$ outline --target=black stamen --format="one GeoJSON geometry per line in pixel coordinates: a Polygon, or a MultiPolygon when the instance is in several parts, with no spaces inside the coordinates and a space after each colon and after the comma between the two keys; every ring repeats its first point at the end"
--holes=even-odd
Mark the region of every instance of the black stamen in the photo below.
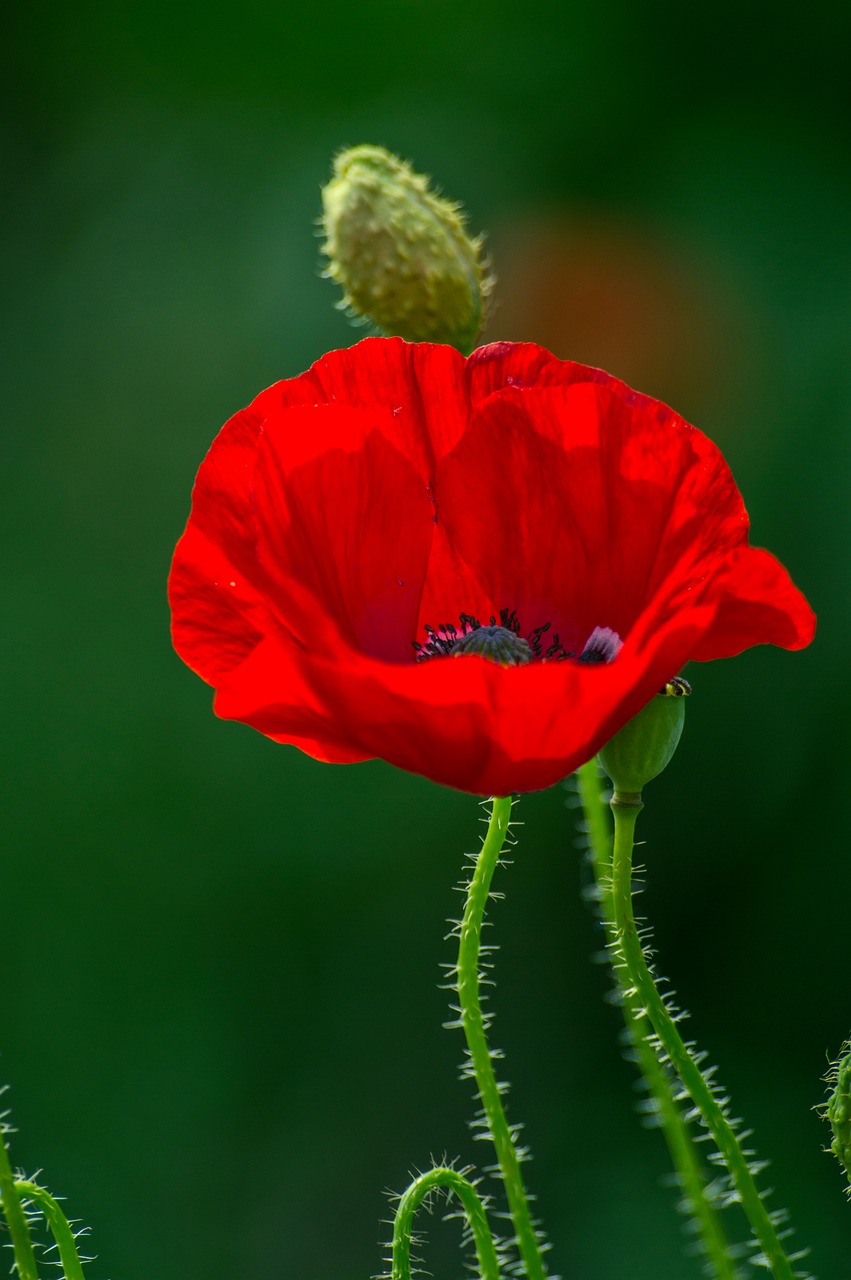
{"type": "MultiPolygon", "coordinates": [[[[512,610],[500,609],[500,625],[518,635],[520,631],[520,626],[516,611],[512,610]]],[[[491,625],[495,625],[495,619],[491,615],[491,625]]]]}
{"type": "Polygon", "coordinates": [[[525,639],[520,636],[520,623],[516,610],[500,609],[498,622],[495,615],[491,615],[488,623],[483,624],[473,615],[462,612],[459,616],[460,627],[442,622],[436,629],[426,624],[424,629],[428,638],[425,644],[413,642],[417,662],[443,657],[476,653],[502,665],[524,665],[535,660],[543,662],[575,659],[584,664],[612,663],[622,646],[621,637],[609,627],[595,627],[577,659],[574,651],[567,651],[561,643],[558,633],[549,635],[549,646],[544,650],[543,638],[551,628],[551,622],[546,622],[534,628],[525,639]]]}
{"type": "Polygon", "coordinates": [[[536,628],[529,633],[528,640],[536,656],[540,658],[542,649],[541,638],[552,624],[548,622],[536,628]]]}

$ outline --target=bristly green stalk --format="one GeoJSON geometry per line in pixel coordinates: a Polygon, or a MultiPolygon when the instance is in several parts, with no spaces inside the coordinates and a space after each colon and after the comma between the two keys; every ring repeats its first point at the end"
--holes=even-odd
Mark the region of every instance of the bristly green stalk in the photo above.
{"type": "Polygon", "coordinates": [[[723,1103],[701,1071],[697,1060],[680,1036],[675,1020],[657,986],[646,958],[633,914],[632,901],[632,860],[635,824],[642,805],[639,797],[620,798],[616,790],[611,803],[614,819],[612,902],[616,939],[613,952],[621,984],[630,999],[634,999],[650,1020],[661,1047],[712,1137],[729,1175],[734,1193],[732,1199],[739,1202],[750,1223],[759,1252],[751,1261],[766,1268],[776,1280],[795,1280],[796,1274],[786,1253],[777,1230],[780,1215],[768,1211],[764,1204],[751,1167],[723,1103]]]}
{"type": "Polygon", "coordinates": [[[38,1280],[38,1273],[29,1228],[11,1166],[5,1138],[6,1126],[0,1127],[0,1190],[4,1214],[9,1231],[19,1280],[38,1280]]]}
{"type": "Polygon", "coordinates": [[[482,1011],[480,986],[481,934],[492,878],[509,831],[512,799],[496,797],[492,800],[487,832],[468,885],[464,914],[460,924],[457,974],[460,1020],[467,1042],[470,1071],[475,1078],[485,1123],[496,1152],[498,1166],[504,1185],[518,1250],[526,1280],[544,1280],[546,1274],[541,1245],[531,1214],[529,1200],[521,1174],[520,1160],[514,1133],[508,1122],[502,1099],[502,1088],[494,1073],[492,1055],[486,1036],[487,1018],[482,1011]]]}
{"type": "Polygon", "coordinates": [[[20,1196],[33,1202],[41,1211],[49,1227],[54,1239],[64,1273],[64,1280],[85,1280],[80,1257],[76,1245],[75,1234],[55,1198],[45,1189],[30,1181],[16,1180],[15,1187],[20,1196]]]}
{"type": "MultiPolygon", "coordinates": [[[[637,996],[621,989],[621,1006],[627,1034],[636,1056],[636,1062],[648,1088],[684,1196],[683,1209],[693,1218],[712,1274],[719,1280],[736,1280],[737,1272],[719,1216],[709,1195],[705,1176],[684,1117],[675,1097],[672,1079],[665,1063],[659,1060],[647,1034],[650,1029],[637,996]]],[[[600,771],[595,759],[577,770],[577,787],[584,814],[598,895],[599,910],[610,949],[617,942],[612,912],[611,875],[611,834],[605,814],[600,771]]]]}
{"type": "Polygon", "coordinates": [[[442,1190],[456,1195],[461,1203],[465,1220],[474,1245],[481,1280],[500,1280],[498,1256],[487,1218],[485,1206],[474,1185],[462,1172],[449,1166],[436,1166],[417,1177],[400,1198],[394,1221],[392,1248],[391,1280],[412,1280],[411,1251],[415,1215],[423,1203],[433,1192],[442,1190]]]}

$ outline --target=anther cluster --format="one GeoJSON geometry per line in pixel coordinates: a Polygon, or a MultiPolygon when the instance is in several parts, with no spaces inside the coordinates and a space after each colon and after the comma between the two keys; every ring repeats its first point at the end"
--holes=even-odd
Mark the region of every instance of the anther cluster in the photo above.
{"type": "Polygon", "coordinates": [[[589,665],[612,662],[623,645],[619,635],[609,627],[595,627],[579,655],[565,649],[557,633],[551,632],[551,623],[547,622],[535,628],[524,638],[521,634],[521,626],[515,610],[501,609],[498,622],[494,615],[484,624],[472,614],[459,614],[459,624],[441,623],[436,628],[426,624],[424,629],[428,638],[425,643],[413,642],[417,662],[448,656],[456,657],[475,654],[503,666],[525,665],[534,661],[562,661],[570,659],[589,665]]]}

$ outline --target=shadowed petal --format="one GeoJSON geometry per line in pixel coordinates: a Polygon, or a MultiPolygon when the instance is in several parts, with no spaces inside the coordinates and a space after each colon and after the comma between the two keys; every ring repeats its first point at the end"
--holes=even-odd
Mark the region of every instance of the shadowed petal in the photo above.
{"type": "Polygon", "coordinates": [[[292,409],[266,422],[258,445],[253,484],[258,561],[277,588],[283,618],[287,616],[288,579],[293,578],[313,592],[318,610],[334,618],[342,635],[358,650],[391,661],[409,661],[434,530],[434,511],[425,482],[412,463],[391,443],[378,425],[389,416],[333,405],[292,409]]]}
{"type": "Polygon", "coordinates": [[[674,563],[685,572],[684,553],[696,578],[708,573],[746,537],[747,522],[740,496],[720,452],[697,431],[667,416],[641,414],[607,385],[584,383],[562,389],[499,393],[484,402],[458,446],[443,460],[435,487],[439,519],[445,524],[452,546],[491,599],[516,610],[527,627],[549,620],[567,648],[578,653],[595,626],[606,625],[624,637],[674,563]]]}

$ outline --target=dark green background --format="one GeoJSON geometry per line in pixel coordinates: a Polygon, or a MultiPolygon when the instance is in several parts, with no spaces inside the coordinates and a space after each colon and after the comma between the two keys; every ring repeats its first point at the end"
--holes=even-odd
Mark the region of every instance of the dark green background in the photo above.
{"type": "MultiPolygon", "coordinates": [[[[652,788],[642,826],[659,951],[757,1144],[822,1278],[848,1277],[851,1213],[816,1114],[825,1062],[851,1028],[848,953],[848,454],[851,401],[851,189],[847,6],[559,2],[287,4],[44,3],[7,17],[1,165],[4,199],[3,453],[4,625],[0,994],[0,1074],[12,1084],[15,1160],[43,1177],[93,1229],[92,1280],[364,1279],[379,1270],[384,1194],[436,1155],[488,1156],[468,1135],[469,1085],[458,1084],[459,1034],[440,1031],[446,997],[436,987],[464,851],[477,841],[477,802],[379,764],[329,768],[210,715],[210,692],[170,651],[164,583],[196,468],[220,423],[265,385],[356,339],[322,280],[314,224],[331,153],[343,143],[383,142],[435,175],[485,229],[504,285],[490,337],[535,338],[671,401],[724,447],[751,510],[755,539],[782,557],[821,615],[817,644],[801,655],[764,650],[696,670],[686,736],[674,765],[652,788]]],[[[529,1175],[554,1242],[554,1269],[569,1279],[689,1280],[700,1266],[684,1254],[660,1137],[639,1130],[603,972],[588,962],[599,941],[579,893],[584,874],[560,788],[523,800],[521,844],[501,883],[497,1042],[507,1050],[512,1106],[537,1156],[529,1175]]],[[[436,1226],[428,1261],[439,1278],[460,1273],[453,1228],[436,1226]]]]}

